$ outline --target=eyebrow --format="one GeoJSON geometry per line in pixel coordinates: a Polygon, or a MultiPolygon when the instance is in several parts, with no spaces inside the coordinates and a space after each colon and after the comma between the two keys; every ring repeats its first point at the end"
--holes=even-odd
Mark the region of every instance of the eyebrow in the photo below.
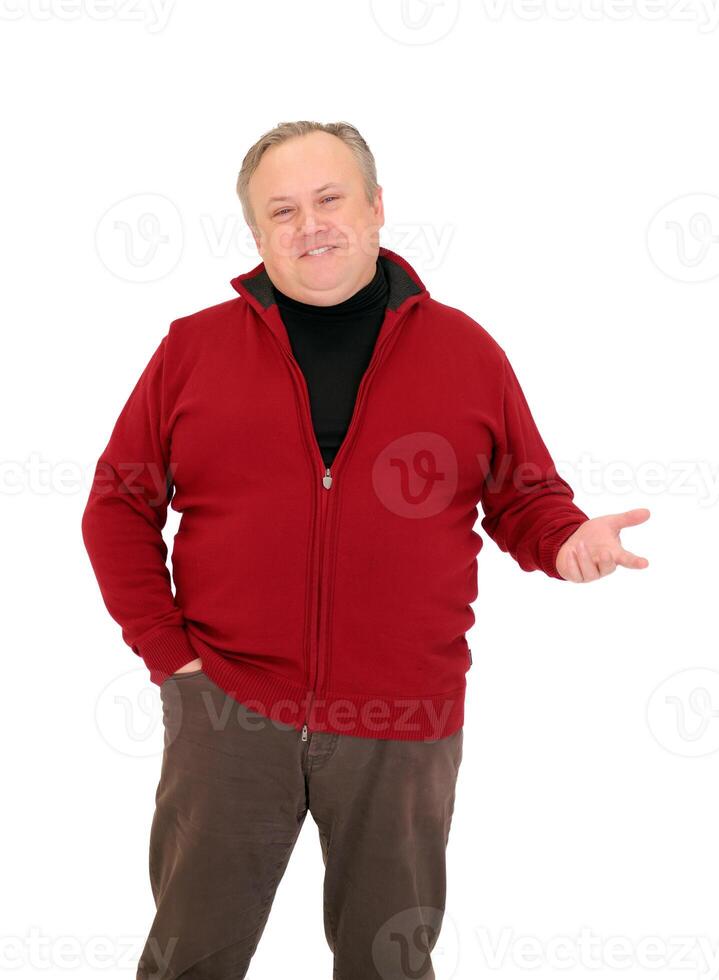
{"type": "MultiPolygon", "coordinates": [[[[329,182],[316,189],[313,193],[318,194],[331,187],[343,188],[343,185],[337,182],[329,182]]],[[[276,202],[290,200],[292,195],[285,195],[283,196],[274,196],[268,199],[268,205],[276,202]]]]}

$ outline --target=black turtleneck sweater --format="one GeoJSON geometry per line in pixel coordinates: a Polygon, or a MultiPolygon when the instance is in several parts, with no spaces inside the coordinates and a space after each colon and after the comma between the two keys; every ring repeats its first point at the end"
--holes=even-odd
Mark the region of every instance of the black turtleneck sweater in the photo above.
{"type": "Polygon", "coordinates": [[[273,292],[295,356],[306,380],[309,392],[313,426],[325,465],[329,468],[350,424],[359,385],[371,358],[377,336],[384,319],[389,290],[389,286],[382,262],[378,257],[375,276],[371,281],[343,302],[329,306],[307,304],[285,295],[273,286],[273,292]]]}

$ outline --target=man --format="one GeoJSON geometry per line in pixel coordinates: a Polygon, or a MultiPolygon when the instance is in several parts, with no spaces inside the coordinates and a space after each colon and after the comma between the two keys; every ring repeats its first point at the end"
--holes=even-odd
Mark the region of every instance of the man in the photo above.
{"type": "Polygon", "coordinates": [[[83,537],[108,610],[160,689],[167,737],[150,843],[150,873],[157,912],[138,967],[137,978],[243,978],[261,935],[275,894],[308,809],[318,825],[324,863],[324,925],[338,978],[353,980],[435,977],[430,955],[440,931],[445,900],[445,855],[461,758],[465,676],[473,661],[464,635],[472,625],[480,538],[473,530],[480,501],[485,531],[526,570],[579,583],[648,563],[622,548],[618,531],[648,518],[646,509],[591,519],[573,503],[573,491],[557,472],[504,351],[479,324],[460,311],[434,300],[409,262],[378,244],[385,213],[373,156],[359,132],[348,123],[327,124],[285,123],[265,134],[246,155],[237,183],[240,200],[263,262],[231,281],[240,296],[173,321],[135,386],[100,458],[82,522],[83,537]],[[183,515],[173,546],[174,597],[161,533],[169,503],[183,515]]]}

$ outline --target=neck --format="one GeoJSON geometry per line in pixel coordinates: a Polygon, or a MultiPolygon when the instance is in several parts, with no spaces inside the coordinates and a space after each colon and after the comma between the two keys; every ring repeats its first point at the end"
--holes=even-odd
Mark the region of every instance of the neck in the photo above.
{"type": "Polygon", "coordinates": [[[299,300],[284,293],[273,285],[273,292],[279,308],[301,315],[326,317],[352,315],[387,303],[388,283],[383,265],[378,258],[366,282],[349,296],[336,303],[327,305],[319,305],[299,300]]]}
{"type": "Polygon", "coordinates": [[[378,261],[378,256],[374,262],[364,268],[357,282],[338,291],[334,289],[324,290],[303,290],[298,293],[295,289],[295,283],[288,283],[287,290],[281,290],[280,286],[275,287],[285,296],[303,304],[319,307],[337,306],[356,295],[359,291],[372,282],[377,273],[378,261]],[[314,291],[317,295],[309,295],[314,291]],[[329,295],[331,299],[327,299],[329,295]]]}

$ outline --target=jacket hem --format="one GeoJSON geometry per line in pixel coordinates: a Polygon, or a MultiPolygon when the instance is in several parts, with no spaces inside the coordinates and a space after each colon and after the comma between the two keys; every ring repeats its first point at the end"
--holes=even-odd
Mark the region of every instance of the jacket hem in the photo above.
{"type": "Polygon", "coordinates": [[[181,626],[172,626],[156,633],[141,643],[136,644],[132,647],[136,654],[142,658],[149,669],[151,681],[159,685],[170,675],[200,656],[196,650],[192,647],[187,630],[181,626]]]}
{"type": "Polygon", "coordinates": [[[249,709],[277,722],[301,730],[306,723],[309,731],[319,731],[365,738],[413,741],[433,741],[453,734],[464,724],[464,705],[466,681],[452,691],[412,695],[371,695],[333,691],[317,693],[280,675],[229,659],[204,642],[195,640],[201,656],[203,672],[222,690],[249,709]]]}

